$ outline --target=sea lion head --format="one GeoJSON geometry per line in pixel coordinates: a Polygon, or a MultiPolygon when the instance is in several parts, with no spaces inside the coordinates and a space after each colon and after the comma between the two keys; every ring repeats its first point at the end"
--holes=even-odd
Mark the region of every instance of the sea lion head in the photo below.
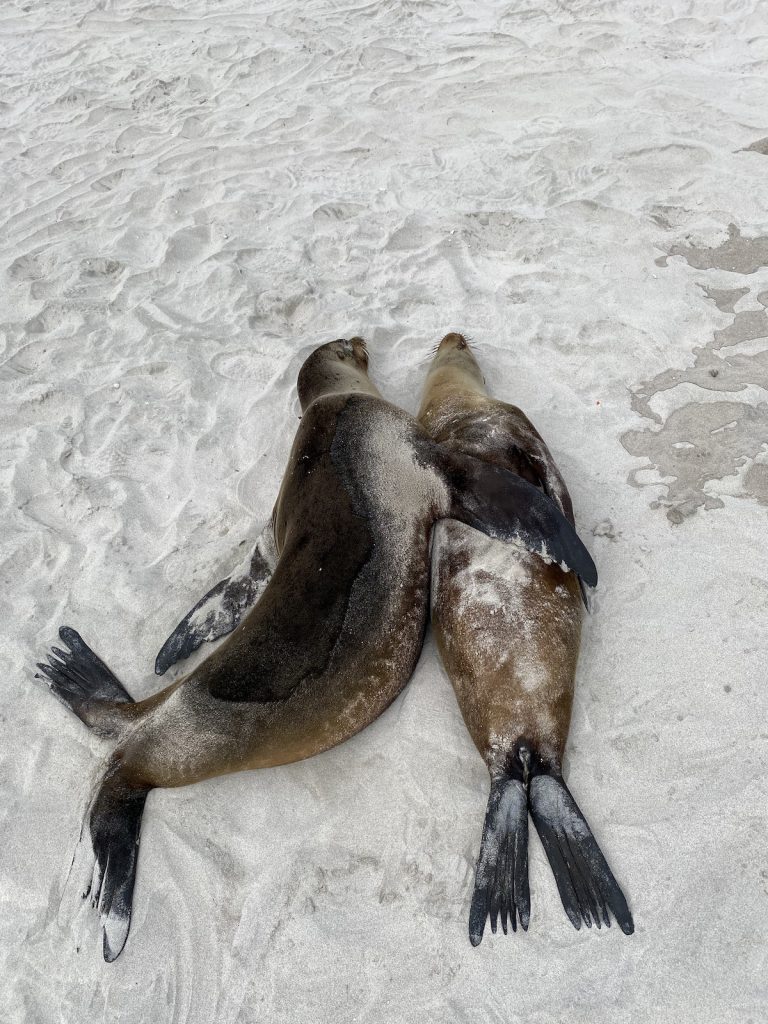
{"type": "Polygon", "coordinates": [[[468,342],[462,334],[455,332],[450,332],[444,336],[437,347],[429,372],[445,371],[447,376],[452,373],[458,376],[466,376],[482,388],[485,383],[479,366],[468,342]]]}
{"type": "Polygon", "coordinates": [[[451,332],[444,336],[437,347],[429,369],[423,392],[419,418],[431,430],[434,426],[434,416],[447,414],[458,406],[477,401],[479,396],[486,397],[484,378],[467,339],[461,333],[451,332]]]}
{"type": "Polygon", "coordinates": [[[354,337],[350,339],[337,339],[315,349],[305,361],[300,370],[297,387],[302,411],[318,398],[328,394],[354,392],[378,393],[368,377],[368,355],[366,345],[362,338],[354,337]]]}

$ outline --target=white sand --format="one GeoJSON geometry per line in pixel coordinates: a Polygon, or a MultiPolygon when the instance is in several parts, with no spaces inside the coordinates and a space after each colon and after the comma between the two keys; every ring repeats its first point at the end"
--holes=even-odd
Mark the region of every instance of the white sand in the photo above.
{"type": "Polygon", "coordinates": [[[467,1022],[754,1022],[766,1020],[768,683],[766,679],[768,424],[767,314],[768,145],[768,16],[761,2],[599,2],[182,0],[151,5],[139,0],[6,0],[0,12],[2,218],[0,390],[3,731],[0,749],[0,1019],[10,1022],[467,1022]],[[152,795],[146,811],[131,939],[116,965],[102,963],[95,934],[57,923],[58,896],[103,747],[31,675],[62,622],[76,627],[139,697],[158,688],[150,666],[169,630],[208,585],[231,568],[270,510],[296,423],[295,373],[310,345],[359,331],[370,341],[374,378],[388,396],[415,410],[431,346],[451,327],[472,336],[495,395],[520,403],[545,436],[570,485],[580,526],[602,573],[595,611],[585,632],[569,755],[569,782],[630,899],[637,934],[575,932],[563,913],[538,840],[531,837],[532,922],[527,936],[490,937],[475,951],[466,939],[470,886],[487,794],[486,772],[467,735],[430,641],[407,693],[379,722],[346,746],[307,763],[152,795]]]}

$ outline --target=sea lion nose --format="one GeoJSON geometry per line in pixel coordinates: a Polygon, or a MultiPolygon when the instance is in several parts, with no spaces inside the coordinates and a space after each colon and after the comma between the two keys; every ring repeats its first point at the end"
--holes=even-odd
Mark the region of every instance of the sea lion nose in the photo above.
{"type": "Polygon", "coordinates": [[[356,336],[349,340],[354,355],[357,359],[367,366],[368,362],[368,356],[366,343],[362,337],[356,336]]]}
{"type": "Polygon", "coordinates": [[[467,342],[462,334],[456,332],[452,332],[445,335],[440,343],[440,348],[447,347],[454,347],[458,349],[463,349],[467,347],[467,342]]]}

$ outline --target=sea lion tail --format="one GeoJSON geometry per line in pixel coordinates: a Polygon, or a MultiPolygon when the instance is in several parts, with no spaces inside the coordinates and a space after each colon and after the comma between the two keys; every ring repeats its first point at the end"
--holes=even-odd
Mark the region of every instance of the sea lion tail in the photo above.
{"type": "Polygon", "coordinates": [[[112,737],[118,735],[126,720],[128,706],[133,705],[134,701],[114,674],[85,643],[76,631],[68,627],[61,627],[58,635],[70,650],[66,651],[54,646],[48,656],[48,663],[37,663],[38,667],[47,679],[49,687],[53,694],[99,735],[112,737]]]}
{"type": "Polygon", "coordinates": [[[81,900],[90,899],[91,907],[98,910],[102,934],[103,955],[106,962],[113,962],[123,949],[129,932],[142,816],[150,787],[131,781],[120,764],[119,756],[114,756],[97,789],[87,812],[70,872],[70,892],[78,885],[81,900]]]}
{"type": "Polygon", "coordinates": [[[527,931],[530,915],[530,898],[528,878],[528,813],[526,784],[523,777],[505,777],[492,781],[483,830],[480,852],[477,863],[474,889],[469,918],[469,937],[473,946],[478,946],[482,939],[486,920],[490,915],[491,929],[495,935],[497,928],[497,916],[501,918],[502,931],[507,934],[508,921],[513,931],[517,930],[517,921],[527,931]]]}
{"type": "Polygon", "coordinates": [[[443,470],[452,492],[452,503],[447,515],[500,540],[519,543],[547,560],[559,563],[575,573],[589,586],[597,586],[597,571],[591,556],[578,536],[574,527],[563,514],[554,501],[541,490],[521,477],[494,464],[443,450],[443,470]]]}
{"type": "Polygon", "coordinates": [[[633,934],[634,923],[624,895],[609,867],[584,817],[560,775],[552,773],[533,774],[529,790],[529,803],[531,815],[553,872],[565,911],[575,928],[580,929],[583,921],[589,928],[594,922],[600,929],[601,921],[609,927],[611,913],[625,934],[633,934]]]}

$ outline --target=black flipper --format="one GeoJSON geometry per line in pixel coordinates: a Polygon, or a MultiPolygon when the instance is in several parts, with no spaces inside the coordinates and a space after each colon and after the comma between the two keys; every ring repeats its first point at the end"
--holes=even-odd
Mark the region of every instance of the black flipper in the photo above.
{"type": "Polygon", "coordinates": [[[133,786],[121,774],[118,763],[114,761],[108,770],[92,803],[88,818],[88,827],[93,856],[95,860],[91,885],[82,895],[90,899],[92,907],[98,909],[102,931],[103,956],[108,963],[114,961],[123,949],[129,932],[142,816],[149,788],[133,786]]]}
{"type": "Polygon", "coordinates": [[[155,661],[155,673],[163,675],[171,665],[187,657],[200,647],[203,642],[211,642],[233,631],[247,612],[259,599],[274,570],[277,558],[271,520],[261,534],[252,553],[226,578],[218,583],[188,612],[162,646],[155,661]]]}
{"type": "Polygon", "coordinates": [[[469,937],[473,946],[477,946],[482,940],[486,920],[490,915],[491,929],[495,935],[497,928],[497,916],[501,917],[502,931],[507,935],[507,921],[516,932],[518,919],[523,929],[527,931],[530,915],[530,899],[528,877],[528,812],[526,784],[521,778],[505,778],[493,781],[488,802],[476,872],[475,883],[469,918],[469,937]]]}
{"type": "Polygon", "coordinates": [[[591,557],[572,526],[551,498],[538,488],[517,475],[493,464],[451,452],[445,455],[444,470],[452,490],[453,503],[448,515],[493,537],[509,542],[516,541],[545,559],[559,563],[575,573],[590,587],[597,584],[597,570],[591,557]]]}
{"type": "Polygon", "coordinates": [[[529,479],[537,481],[548,496],[553,499],[570,523],[574,524],[574,518],[572,502],[564,480],[543,439],[528,418],[516,407],[507,406],[512,416],[512,433],[518,434],[520,444],[513,446],[516,457],[525,461],[529,474],[529,479]]]}
{"type": "MultiPolygon", "coordinates": [[[[528,479],[538,483],[546,495],[553,500],[571,525],[575,524],[572,502],[564,480],[544,441],[528,418],[519,409],[511,408],[515,423],[520,431],[520,446],[515,447],[516,457],[524,461],[528,470],[528,479]]],[[[591,591],[580,577],[579,586],[584,606],[587,612],[591,612],[591,591]]]]}
{"type": "Polygon", "coordinates": [[[534,775],[530,782],[529,797],[530,811],[554,875],[565,911],[575,928],[580,929],[583,921],[590,928],[593,921],[599,929],[601,922],[609,926],[611,913],[625,934],[632,934],[634,930],[633,920],[623,893],[615,879],[586,821],[561,776],[554,774],[534,775]]]}
{"type": "Polygon", "coordinates": [[[69,650],[52,647],[47,663],[36,663],[46,678],[51,692],[86,724],[101,735],[112,736],[116,734],[125,720],[125,708],[120,706],[134,704],[133,700],[115,675],[85,643],[76,631],[68,627],[62,627],[58,634],[69,650]]]}

